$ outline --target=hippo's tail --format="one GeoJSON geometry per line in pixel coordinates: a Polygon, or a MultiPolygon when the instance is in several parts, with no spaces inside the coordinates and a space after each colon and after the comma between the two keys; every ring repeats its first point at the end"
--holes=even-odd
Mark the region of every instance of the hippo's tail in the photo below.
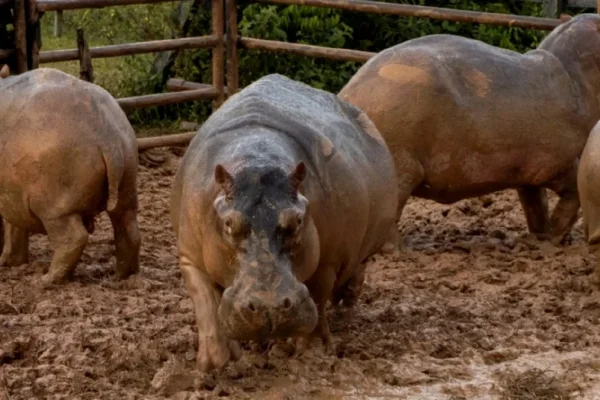
{"type": "Polygon", "coordinates": [[[122,179],[125,167],[123,154],[121,148],[113,148],[109,149],[103,148],[101,150],[106,169],[108,184],[108,196],[106,208],[109,213],[115,210],[118,202],[120,184],[122,179]]]}

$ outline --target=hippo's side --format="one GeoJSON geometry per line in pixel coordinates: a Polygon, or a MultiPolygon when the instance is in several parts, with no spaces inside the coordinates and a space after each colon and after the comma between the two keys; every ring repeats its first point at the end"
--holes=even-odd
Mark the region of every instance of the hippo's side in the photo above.
{"type": "Polygon", "coordinates": [[[408,41],[380,52],[363,66],[339,93],[340,98],[355,105],[366,113],[379,129],[395,159],[400,184],[398,218],[410,195],[447,203],[505,189],[516,188],[526,215],[529,231],[539,234],[550,234],[554,242],[560,242],[570,230],[577,217],[579,202],[576,183],[577,161],[590,131],[600,116],[600,108],[597,95],[600,91],[600,15],[582,14],[560,25],[544,39],[537,49],[522,54],[494,47],[478,41],[450,35],[432,35],[408,41]],[[545,188],[557,193],[561,198],[549,219],[545,188]]]}
{"type": "Polygon", "coordinates": [[[292,337],[304,344],[313,336],[321,337],[327,349],[331,349],[331,337],[324,311],[328,300],[350,306],[357,300],[364,277],[364,260],[377,252],[395,229],[394,222],[397,203],[397,182],[392,158],[376,128],[363,113],[332,95],[279,75],[270,75],[255,82],[231,98],[206,121],[192,141],[184,156],[173,185],[171,211],[179,251],[180,267],[195,310],[199,336],[198,365],[204,371],[222,366],[241,355],[237,340],[253,340],[292,337]]]}
{"type": "Polygon", "coordinates": [[[578,173],[578,190],[581,203],[584,233],[591,252],[596,256],[598,265],[596,269],[596,274],[600,279],[600,122],[598,122],[592,130],[582,153],[579,164],[578,173]]]}
{"type": "Polygon", "coordinates": [[[125,115],[114,98],[99,86],[86,82],[54,69],[42,68],[0,80],[0,211],[4,224],[4,242],[0,265],[20,265],[28,262],[28,238],[30,233],[47,234],[54,249],[51,266],[43,278],[44,283],[57,283],[71,276],[93,230],[95,216],[104,210],[108,211],[114,230],[116,249],[116,267],[118,277],[126,277],[138,271],[140,240],[137,221],[137,191],[136,184],[138,164],[135,134],[125,115]]]}

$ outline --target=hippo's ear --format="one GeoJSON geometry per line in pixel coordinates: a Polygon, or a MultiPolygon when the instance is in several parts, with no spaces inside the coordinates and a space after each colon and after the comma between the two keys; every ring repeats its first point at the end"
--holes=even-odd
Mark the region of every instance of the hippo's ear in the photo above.
{"type": "Polygon", "coordinates": [[[1,69],[0,67],[0,78],[5,78],[9,76],[10,74],[10,70],[9,66],[5,64],[1,69]]]}
{"type": "Polygon", "coordinates": [[[289,175],[291,183],[295,190],[297,191],[304,180],[306,176],[306,167],[304,161],[300,161],[295,167],[293,171],[289,175]]]}
{"type": "Polygon", "coordinates": [[[224,166],[218,163],[215,168],[215,174],[214,172],[215,181],[220,185],[221,185],[227,196],[231,196],[233,189],[233,179],[230,173],[226,170],[224,166]]]}

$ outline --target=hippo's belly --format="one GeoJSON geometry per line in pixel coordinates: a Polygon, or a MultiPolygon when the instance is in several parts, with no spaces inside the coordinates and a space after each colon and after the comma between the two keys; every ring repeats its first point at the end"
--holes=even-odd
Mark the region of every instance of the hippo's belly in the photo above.
{"type": "Polygon", "coordinates": [[[526,185],[535,186],[544,186],[570,168],[578,155],[575,150],[570,154],[562,154],[561,158],[555,151],[536,151],[536,149],[519,148],[508,151],[491,154],[483,154],[458,152],[447,157],[445,163],[442,156],[438,155],[423,161],[424,177],[422,183],[415,188],[412,195],[436,201],[440,203],[450,204],[465,198],[475,197],[506,189],[522,187],[526,185]]]}

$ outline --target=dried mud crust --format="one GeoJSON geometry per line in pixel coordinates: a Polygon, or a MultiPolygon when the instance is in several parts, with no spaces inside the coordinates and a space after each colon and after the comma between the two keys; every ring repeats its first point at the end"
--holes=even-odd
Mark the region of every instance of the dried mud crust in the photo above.
{"type": "Polygon", "coordinates": [[[224,397],[277,399],[362,398],[468,399],[505,398],[599,398],[600,296],[593,273],[594,260],[584,242],[579,221],[562,248],[529,237],[515,192],[508,191],[447,206],[413,198],[406,208],[401,225],[406,251],[399,256],[376,254],[369,263],[364,291],[352,311],[329,309],[331,328],[337,348],[333,356],[322,355],[320,342],[299,358],[290,358],[285,344],[269,349],[259,344],[244,344],[243,358],[218,373],[203,375],[195,370],[196,333],[192,307],[178,270],[175,243],[168,212],[171,183],[182,151],[160,150],[139,170],[140,226],[143,237],[140,274],[125,281],[115,281],[112,276],[114,258],[112,233],[107,216],[101,216],[72,282],[44,290],[39,287],[40,276],[48,268],[52,254],[46,237],[31,237],[31,265],[0,269],[0,399],[62,398],[75,399],[192,399],[224,397]],[[545,382],[541,392],[535,392],[535,382],[545,382]],[[518,390],[527,390],[538,397],[526,397],[518,390]]]}

